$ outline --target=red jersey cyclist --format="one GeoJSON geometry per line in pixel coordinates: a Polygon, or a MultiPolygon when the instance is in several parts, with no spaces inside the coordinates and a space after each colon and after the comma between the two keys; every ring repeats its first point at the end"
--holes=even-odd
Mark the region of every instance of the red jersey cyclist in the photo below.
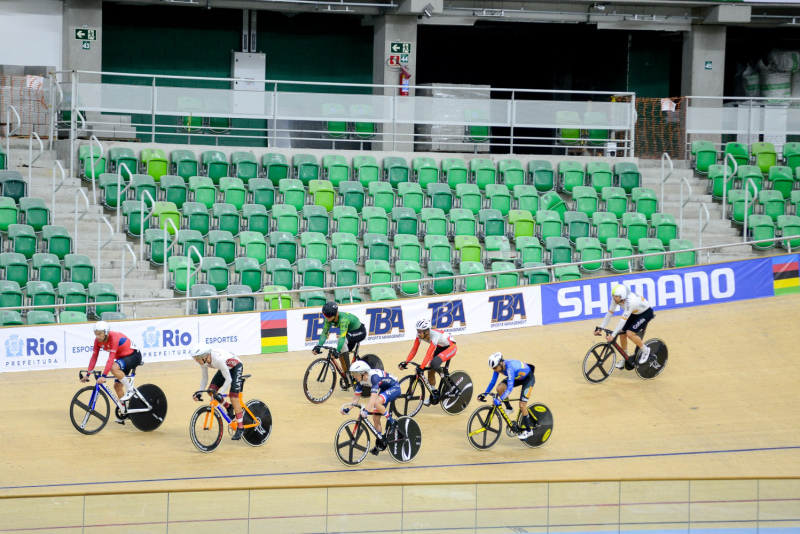
{"type": "MultiPolygon", "coordinates": [[[[417,337],[411,350],[405,362],[401,362],[398,366],[401,369],[406,369],[409,362],[413,360],[420,345],[420,341],[424,341],[430,344],[422,363],[421,367],[427,367],[430,363],[430,368],[428,372],[428,380],[433,388],[436,384],[436,374],[442,372],[446,373],[449,368],[450,361],[457,353],[456,343],[450,334],[438,329],[431,329],[431,321],[425,318],[416,323],[417,337]],[[444,369],[440,368],[444,362],[444,369]]],[[[433,390],[434,403],[438,402],[438,391],[433,390]]],[[[431,404],[432,399],[428,396],[423,403],[427,406],[431,404]]]]}
{"type": "MultiPolygon", "coordinates": [[[[644,297],[639,296],[629,290],[625,285],[617,284],[612,290],[612,302],[608,311],[602,322],[601,326],[595,329],[594,336],[600,336],[603,330],[609,323],[613,314],[618,307],[622,307],[622,316],[616,327],[611,334],[606,336],[607,342],[612,342],[615,336],[620,333],[625,334],[619,338],[621,348],[627,353],[627,342],[629,338],[640,350],[639,364],[644,363],[649,359],[650,349],[644,345],[637,332],[643,330],[655,316],[651,307],[644,297]]],[[[625,363],[624,358],[620,358],[616,365],[617,368],[622,368],[625,363]]]]}
{"type": "MultiPolygon", "coordinates": [[[[226,350],[214,349],[204,344],[198,344],[191,350],[191,355],[202,368],[202,377],[198,391],[205,390],[208,383],[208,368],[217,370],[208,389],[212,390],[214,398],[225,407],[229,416],[236,419],[237,425],[232,440],[241,440],[244,428],[243,411],[241,404],[241,398],[243,387],[243,364],[236,356],[226,350]],[[221,396],[227,392],[230,404],[221,396]]],[[[198,402],[202,400],[202,396],[198,394],[192,398],[198,402]]]]}
{"type": "Polygon", "coordinates": [[[110,331],[110,324],[105,321],[98,321],[94,327],[95,341],[92,355],[89,363],[87,375],[80,382],[87,382],[91,373],[94,369],[100,350],[107,351],[109,356],[101,376],[97,379],[97,383],[104,384],[110,372],[115,378],[114,389],[120,401],[124,403],[134,395],[133,388],[127,377],[136,367],[142,364],[142,355],[128,336],[119,332],[110,331]]]}

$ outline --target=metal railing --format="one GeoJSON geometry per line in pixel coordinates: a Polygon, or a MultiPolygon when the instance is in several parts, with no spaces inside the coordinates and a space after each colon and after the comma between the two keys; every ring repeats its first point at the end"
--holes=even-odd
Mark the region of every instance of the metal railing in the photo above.
{"type": "Polygon", "coordinates": [[[29,158],[28,169],[27,188],[29,191],[31,186],[32,180],[32,173],[33,163],[37,161],[44,153],[44,145],[38,134],[35,132],[31,132],[29,143],[29,158]],[[33,156],[33,142],[34,136],[39,144],[39,152],[35,158],[33,156]]]}
{"type": "Polygon", "coordinates": [[[722,218],[725,219],[727,214],[727,189],[728,191],[727,183],[730,181],[735,179],[738,169],[738,164],[735,159],[731,154],[727,154],[726,158],[723,159],[723,176],[722,209],[722,218]],[[729,169],[727,163],[729,159],[733,164],[732,176],[728,177],[727,173],[729,169]]]}
{"type": "Polygon", "coordinates": [[[698,217],[699,222],[698,241],[698,247],[702,250],[702,235],[706,228],[707,228],[710,221],[710,214],[706,203],[701,203],[700,205],[698,217]],[[703,220],[703,213],[705,213],[705,223],[703,220]]]}
{"type": "Polygon", "coordinates": [[[113,227],[105,216],[99,216],[97,222],[97,265],[96,267],[98,275],[96,280],[100,282],[101,260],[101,250],[107,246],[114,238],[115,233],[113,227]],[[101,222],[105,223],[110,231],[110,237],[105,242],[101,244],[101,222]]]}
{"type": "Polygon", "coordinates": [[[66,173],[64,168],[59,160],[55,160],[52,167],[52,195],[51,204],[53,225],[55,222],[57,209],[56,208],[56,195],[57,193],[65,183],[66,179],[66,173]],[[60,171],[61,175],[61,180],[57,187],[56,185],[56,171],[57,167],[60,171]]]}
{"type": "Polygon", "coordinates": [[[49,113],[49,145],[48,149],[52,151],[54,141],[58,134],[57,119],[58,110],[61,109],[64,99],[64,93],[58,80],[57,74],[53,72],[48,74],[51,81],[51,87],[55,87],[55,91],[51,91],[51,103],[49,113]]]}
{"type": "Polygon", "coordinates": [[[683,211],[685,206],[690,202],[692,194],[692,188],[691,184],[686,177],[683,177],[680,182],[679,219],[679,232],[680,238],[683,238],[683,211]],[[689,188],[689,193],[685,201],[684,199],[684,184],[689,188]]]}
{"type": "Polygon", "coordinates": [[[104,150],[102,144],[94,134],[90,138],[90,159],[92,168],[91,171],[91,179],[92,185],[93,199],[96,206],[97,202],[96,181],[96,172],[95,168],[96,166],[94,153],[93,148],[93,144],[97,143],[100,153],[97,159],[98,161],[104,157],[104,150]]]}
{"type": "MultiPolygon", "coordinates": [[[[189,294],[192,286],[191,279],[197,275],[197,273],[201,271],[203,262],[203,258],[196,247],[191,245],[186,256],[191,263],[192,259],[192,254],[196,255],[198,259],[198,266],[192,270],[193,265],[190,263],[186,270],[187,274],[186,283],[186,293],[189,294]]],[[[185,314],[190,315],[190,305],[191,301],[187,300],[186,303],[186,309],[185,314]]]]}
{"type": "MultiPolygon", "coordinates": [[[[121,276],[120,291],[119,295],[120,301],[125,301],[125,281],[127,277],[137,266],[137,260],[136,255],[129,243],[126,243],[121,253],[121,276]],[[126,271],[125,267],[126,259],[126,252],[129,252],[132,257],[133,263],[131,267],[126,271]]],[[[135,318],[135,303],[133,307],[135,318]]],[[[119,309],[122,310],[122,304],[120,304],[119,309]]]]}
{"type": "MultiPolygon", "coordinates": [[[[22,122],[19,114],[16,109],[13,105],[9,104],[7,107],[7,111],[6,115],[9,122],[6,125],[6,151],[7,157],[10,157],[10,141],[11,137],[17,133],[21,128],[22,122]],[[12,129],[11,115],[12,110],[16,118],[16,126],[12,129]]],[[[7,166],[10,168],[10,165],[7,166]]]]}
{"type": "MultiPolygon", "coordinates": [[[[152,215],[155,210],[155,201],[148,191],[144,190],[142,196],[140,210],[140,236],[139,234],[140,246],[139,261],[143,261],[144,247],[145,222],[150,220],[152,215]],[[151,206],[145,218],[145,211],[146,201],[149,197],[151,204],[151,206]]],[[[170,219],[170,223],[172,223],[174,228],[174,224],[170,219]]],[[[177,229],[176,231],[176,239],[177,237],[177,229]]]]}
{"type": "Polygon", "coordinates": [[[126,184],[124,188],[122,187],[123,181],[122,172],[124,168],[129,174],[130,177],[132,174],[125,163],[120,163],[117,174],[118,174],[116,196],[116,232],[119,233],[121,225],[121,210],[123,199],[127,197],[127,192],[130,188],[132,184],[132,180],[126,184]]]}
{"type": "Polygon", "coordinates": [[[74,198],[75,203],[74,212],[74,232],[72,236],[73,242],[78,243],[78,222],[89,212],[90,208],[90,203],[88,198],[82,188],[78,188],[75,193],[74,198]],[[85,207],[82,213],[78,217],[78,205],[79,195],[83,196],[85,203],[85,207]]]}
{"type": "MultiPolygon", "coordinates": [[[[744,243],[748,242],[748,215],[751,208],[756,202],[758,194],[758,190],[754,181],[752,178],[748,178],[744,184],[743,190],[745,191],[744,205],[745,204],[743,227],[743,241],[744,243]],[[753,192],[752,199],[748,199],[749,188],[752,184],[753,192]]],[[[731,210],[733,212],[733,205],[731,210]]]]}
{"type": "Polygon", "coordinates": [[[672,176],[674,169],[674,165],[672,160],[670,156],[665,152],[661,155],[661,188],[660,192],[659,205],[663,206],[664,196],[664,186],[667,180],[672,176]],[[669,164],[669,172],[665,174],[665,162],[669,164]]]}
{"type": "Polygon", "coordinates": [[[178,229],[172,219],[165,219],[164,230],[165,230],[163,242],[164,248],[164,259],[163,270],[164,290],[168,289],[168,264],[169,252],[174,248],[177,243],[178,235],[178,229]],[[173,235],[172,241],[167,247],[167,243],[170,235],[173,235]]]}

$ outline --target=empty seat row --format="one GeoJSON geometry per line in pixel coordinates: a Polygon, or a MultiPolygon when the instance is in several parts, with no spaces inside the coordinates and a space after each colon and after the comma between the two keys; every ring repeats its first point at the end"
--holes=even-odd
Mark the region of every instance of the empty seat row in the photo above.
{"type": "Polygon", "coordinates": [[[790,168],[794,174],[800,166],[800,143],[793,142],[783,144],[780,156],[771,142],[757,142],[749,146],[743,143],[731,142],[725,144],[721,153],[717,151],[716,146],[710,141],[693,141],[691,145],[692,166],[699,174],[707,174],[712,166],[719,162],[732,168],[731,158],[735,161],[737,166],[757,166],[762,174],[767,174],[770,168],[781,163],[790,168]]]}
{"type": "MultiPolygon", "coordinates": [[[[112,284],[96,282],[89,283],[86,289],[82,284],[73,282],[59,282],[55,287],[48,281],[28,281],[23,288],[16,280],[5,279],[0,281],[0,307],[5,308],[18,309],[24,306],[45,306],[59,304],[77,304],[63,310],[77,312],[98,317],[105,312],[119,312],[118,305],[106,303],[119,301],[119,296],[112,284]]],[[[28,311],[46,311],[55,315],[56,307],[28,311]]]]}

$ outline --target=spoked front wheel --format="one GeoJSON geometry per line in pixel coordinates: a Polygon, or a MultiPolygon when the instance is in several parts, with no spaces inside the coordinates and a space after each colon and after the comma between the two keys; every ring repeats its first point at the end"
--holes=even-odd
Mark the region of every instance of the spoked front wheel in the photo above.
{"type": "Polygon", "coordinates": [[[446,378],[442,379],[440,385],[440,404],[445,413],[449,415],[455,415],[464,411],[468,406],[473,395],[473,385],[471,379],[467,373],[462,371],[455,371],[446,378]]]}
{"type": "Polygon", "coordinates": [[[214,410],[210,405],[204,405],[197,409],[192,416],[190,422],[190,435],[193,445],[200,451],[206,453],[214,451],[222,441],[224,425],[221,415],[214,410]]]}
{"type": "MultiPolygon", "coordinates": [[[[157,386],[152,384],[145,384],[138,388],[138,393],[145,399],[151,408],[149,411],[143,412],[130,413],[129,416],[132,423],[137,429],[147,432],[155,430],[162,424],[167,413],[167,400],[165,395],[161,389],[157,386]]],[[[128,410],[145,409],[147,406],[139,396],[134,396],[128,403],[128,410]]]]}
{"type": "Polygon", "coordinates": [[[604,381],[610,376],[614,369],[616,358],[616,351],[612,345],[607,343],[599,343],[593,346],[587,353],[583,362],[583,374],[585,379],[591,383],[599,383],[604,381]]]}
{"type": "Polygon", "coordinates": [[[411,417],[415,416],[420,410],[424,402],[426,389],[421,380],[415,375],[408,375],[399,381],[401,395],[391,403],[391,409],[395,416],[400,417],[406,416],[411,417]]]}
{"type": "Polygon", "coordinates": [[[73,426],[80,432],[87,435],[92,435],[98,433],[104,428],[108,421],[110,413],[110,406],[109,401],[106,395],[101,389],[94,386],[87,386],[78,391],[74,396],[70,405],[70,416],[73,426]]]}
{"type": "Polygon", "coordinates": [[[261,446],[267,441],[271,434],[273,420],[270,411],[265,403],[259,400],[253,399],[246,403],[247,408],[252,412],[256,419],[252,418],[246,409],[244,413],[243,420],[245,427],[242,437],[247,444],[253,446],[261,446]],[[247,428],[252,424],[258,424],[258,426],[247,428]]]}
{"type": "Polygon", "coordinates": [[[334,444],[337,457],[344,465],[353,466],[362,462],[365,458],[370,448],[370,433],[365,424],[356,420],[349,420],[342,424],[336,434],[334,444]]]}
{"type": "Polygon", "coordinates": [[[502,419],[494,406],[484,406],[477,409],[471,416],[468,423],[467,432],[468,440],[473,447],[478,450],[486,450],[495,445],[501,435],[502,425],[502,419]]]}
{"type": "Polygon", "coordinates": [[[319,404],[325,402],[331,395],[334,389],[337,374],[333,365],[325,358],[320,358],[312,362],[307,369],[303,381],[303,387],[305,395],[309,401],[315,404],[319,404]]]}

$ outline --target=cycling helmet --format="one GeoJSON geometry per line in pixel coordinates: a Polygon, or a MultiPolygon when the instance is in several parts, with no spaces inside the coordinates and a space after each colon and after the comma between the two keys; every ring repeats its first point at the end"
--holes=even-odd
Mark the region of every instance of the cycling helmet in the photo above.
{"type": "Polygon", "coordinates": [[[349,369],[351,373],[364,373],[369,371],[370,369],[369,365],[363,360],[359,360],[354,362],[349,369]]]}
{"type": "Polygon", "coordinates": [[[503,357],[501,353],[500,352],[496,352],[489,356],[488,363],[489,363],[489,367],[493,369],[503,361],[503,357]]]}
{"type": "Polygon", "coordinates": [[[190,354],[192,358],[196,358],[207,355],[211,353],[211,347],[205,344],[200,343],[197,344],[191,349],[190,354]]]}
{"type": "Polygon", "coordinates": [[[623,300],[627,299],[629,292],[628,288],[622,284],[618,284],[613,287],[612,293],[612,297],[619,297],[623,300]]]}
{"type": "Polygon", "coordinates": [[[110,330],[110,326],[108,322],[104,321],[98,321],[94,326],[94,332],[101,331],[106,333],[104,334],[108,334],[110,330]]]}
{"type": "Polygon", "coordinates": [[[420,320],[416,323],[416,329],[419,330],[429,330],[431,327],[431,321],[425,318],[420,320]]]}
{"type": "Polygon", "coordinates": [[[334,302],[327,302],[322,309],[322,313],[325,317],[330,318],[335,317],[338,312],[338,304],[334,302]]]}

